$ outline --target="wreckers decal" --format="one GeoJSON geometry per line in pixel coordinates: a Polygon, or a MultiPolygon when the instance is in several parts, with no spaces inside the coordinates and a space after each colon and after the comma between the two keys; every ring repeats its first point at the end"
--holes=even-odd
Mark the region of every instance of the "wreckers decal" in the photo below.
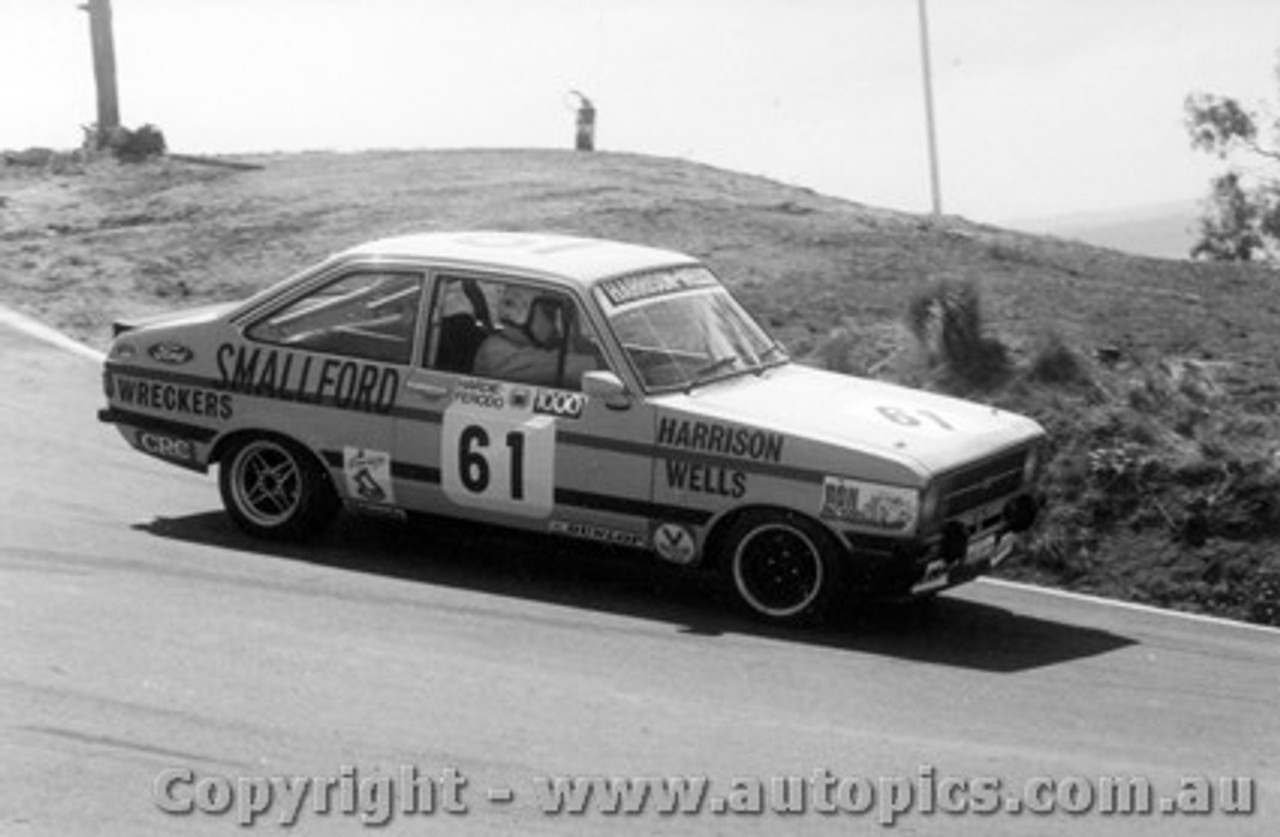
{"type": "Polygon", "coordinates": [[[247,395],[309,404],[330,405],[342,409],[384,414],[390,413],[396,399],[400,382],[399,372],[395,367],[335,357],[317,357],[274,348],[253,347],[224,343],[215,351],[219,378],[215,384],[217,388],[247,395]]]}
{"type": "Polygon", "coordinates": [[[181,415],[224,420],[230,419],[234,412],[233,397],[228,394],[203,388],[133,376],[116,372],[108,378],[114,396],[122,405],[146,408],[181,415]]]}

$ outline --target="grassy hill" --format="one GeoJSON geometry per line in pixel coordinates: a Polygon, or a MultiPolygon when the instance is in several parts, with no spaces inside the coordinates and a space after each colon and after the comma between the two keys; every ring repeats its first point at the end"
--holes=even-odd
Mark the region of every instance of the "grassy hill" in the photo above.
{"type": "Polygon", "coordinates": [[[166,160],[130,166],[107,162],[0,167],[0,299],[98,346],[106,345],[110,321],[118,315],[168,309],[242,296],[352,243],[401,232],[436,229],[539,229],[607,237],[682,250],[704,258],[756,314],[805,361],[955,392],[1033,414],[1053,432],[1055,452],[1049,471],[1051,511],[1031,555],[1006,574],[1108,595],[1280,625],[1280,332],[1280,275],[1263,269],[1148,259],[945,217],[937,219],[872,208],[763,179],[681,161],[626,154],[461,150],[273,155],[252,158],[261,169],[243,170],[166,160]],[[986,339],[998,342],[1012,362],[1009,372],[974,383],[903,325],[911,302],[926,303],[939,287],[978,289],[986,339]]]}

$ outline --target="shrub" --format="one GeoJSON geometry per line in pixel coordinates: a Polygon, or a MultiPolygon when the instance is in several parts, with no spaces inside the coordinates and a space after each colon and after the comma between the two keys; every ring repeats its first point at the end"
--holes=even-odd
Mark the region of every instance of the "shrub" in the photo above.
{"type": "Polygon", "coordinates": [[[979,292],[973,282],[940,279],[914,294],[908,306],[907,324],[912,334],[924,350],[929,364],[944,371],[958,384],[979,389],[988,389],[1004,381],[1008,376],[1010,365],[1007,351],[1003,344],[984,333],[979,292]]]}

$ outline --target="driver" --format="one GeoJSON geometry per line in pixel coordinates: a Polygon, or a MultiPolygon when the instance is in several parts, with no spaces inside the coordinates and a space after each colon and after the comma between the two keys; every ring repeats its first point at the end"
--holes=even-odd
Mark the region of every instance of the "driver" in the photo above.
{"type": "Polygon", "coordinates": [[[564,303],[536,289],[508,284],[504,290],[498,304],[498,317],[501,328],[480,345],[471,372],[478,376],[545,386],[580,389],[581,374],[599,367],[598,359],[591,353],[577,353],[564,346],[565,338],[561,333],[560,322],[564,303]]]}

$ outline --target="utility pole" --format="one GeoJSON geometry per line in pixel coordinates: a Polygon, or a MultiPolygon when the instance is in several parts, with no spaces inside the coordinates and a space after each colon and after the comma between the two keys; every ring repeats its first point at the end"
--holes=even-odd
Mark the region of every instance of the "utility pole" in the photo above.
{"type": "Polygon", "coordinates": [[[938,216],[942,214],[942,207],[939,168],[933,98],[931,65],[926,4],[926,0],[918,0],[923,73],[931,189],[933,215],[938,216]]]}
{"type": "Polygon", "coordinates": [[[116,73],[110,0],[88,0],[78,8],[89,13],[95,78],[97,91],[97,121],[94,145],[101,149],[120,126],[120,120],[116,81],[116,73]]]}

